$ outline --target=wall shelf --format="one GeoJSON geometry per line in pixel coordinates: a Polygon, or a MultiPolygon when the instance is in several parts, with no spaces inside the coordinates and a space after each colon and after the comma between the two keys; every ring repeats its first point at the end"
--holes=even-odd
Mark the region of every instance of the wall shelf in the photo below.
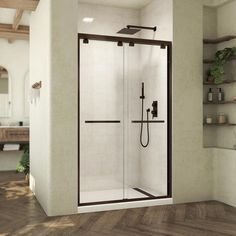
{"type": "Polygon", "coordinates": [[[232,150],[236,151],[236,149],[232,148],[223,147],[217,146],[204,146],[204,148],[208,148],[206,149],[211,148],[221,149],[228,150],[232,150]]]}
{"type": "MultiPolygon", "coordinates": [[[[214,59],[204,59],[203,62],[205,64],[212,64],[214,61],[214,59]]],[[[236,56],[233,56],[233,57],[228,60],[228,61],[232,61],[236,60],[236,56]]]]}
{"type": "Polygon", "coordinates": [[[214,86],[218,86],[224,84],[229,84],[236,83],[236,80],[223,80],[225,81],[219,84],[216,84],[211,82],[207,82],[205,81],[204,80],[203,85],[214,86]]]}
{"type": "Polygon", "coordinates": [[[233,101],[226,101],[215,103],[217,102],[203,102],[204,105],[221,105],[232,104],[236,104],[236,101],[232,100],[233,101]]]}
{"type": "Polygon", "coordinates": [[[228,36],[219,37],[221,38],[209,39],[203,39],[203,43],[206,44],[217,44],[225,42],[232,40],[236,38],[236,36],[232,35],[226,35],[228,36]]]}
{"type": "Polygon", "coordinates": [[[223,124],[215,123],[209,124],[205,123],[202,125],[211,127],[216,126],[222,127],[225,126],[236,126],[236,123],[227,123],[223,124]]]}
{"type": "Polygon", "coordinates": [[[205,64],[211,64],[215,61],[212,59],[204,59],[203,62],[205,64]]]}

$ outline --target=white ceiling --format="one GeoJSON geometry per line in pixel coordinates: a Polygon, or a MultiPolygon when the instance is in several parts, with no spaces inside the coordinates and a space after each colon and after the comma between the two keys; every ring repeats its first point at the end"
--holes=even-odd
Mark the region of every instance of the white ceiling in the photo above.
{"type": "MultiPolygon", "coordinates": [[[[2,8],[0,8],[0,23],[7,24],[13,24],[14,18],[14,17],[16,10],[12,9],[2,8]]],[[[29,25],[29,22],[30,12],[26,11],[25,10],[22,18],[20,22],[21,25],[29,25]]]]}
{"type": "Polygon", "coordinates": [[[232,1],[235,1],[233,0],[204,0],[204,5],[207,6],[214,7],[218,7],[232,1]]]}
{"type": "Polygon", "coordinates": [[[101,5],[111,6],[118,7],[129,8],[136,9],[140,9],[144,7],[149,4],[153,0],[78,0],[80,4],[81,3],[87,3],[101,5]]]}

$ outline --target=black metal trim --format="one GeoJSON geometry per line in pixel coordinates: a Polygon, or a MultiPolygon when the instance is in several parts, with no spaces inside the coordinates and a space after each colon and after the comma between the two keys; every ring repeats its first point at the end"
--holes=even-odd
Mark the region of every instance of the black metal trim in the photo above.
{"type": "Polygon", "coordinates": [[[130,202],[146,200],[152,200],[170,198],[172,197],[172,42],[168,41],[149,40],[147,39],[117,37],[111,36],[102,35],[86,34],[78,34],[78,123],[79,121],[78,130],[78,188],[78,206],[86,206],[102,204],[117,203],[130,202]],[[167,129],[168,135],[167,139],[168,143],[167,158],[167,196],[153,197],[147,198],[127,199],[112,201],[93,202],[87,203],[80,203],[80,39],[84,39],[82,38],[86,38],[90,40],[106,41],[115,42],[122,41],[126,43],[134,42],[136,44],[140,44],[158,46],[164,47],[163,46],[167,46],[167,82],[168,110],[167,129]]]}
{"type": "Polygon", "coordinates": [[[139,188],[133,188],[134,190],[140,193],[142,193],[142,194],[152,198],[153,198],[157,197],[139,188]]]}
{"type": "Polygon", "coordinates": [[[168,145],[167,150],[167,167],[168,165],[167,172],[167,182],[168,180],[167,189],[167,195],[170,197],[172,197],[172,47],[173,46],[169,45],[167,47],[167,91],[168,99],[167,103],[168,109],[167,120],[168,118],[167,127],[167,141],[168,145]]]}
{"type": "Polygon", "coordinates": [[[137,120],[133,120],[132,123],[165,123],[165,121],[163,120],[151,120],[147,121],[143,120],[145,121],[137,120]]]}
{"type": "Polygon", "coordinates": [[[159,196],[159,197],[139,198],[129,199],[117,200],[105,201],[93,202],[85,203],[81,203],[78,205],[79,207],[86,206],[98,205],[107,204],[121,203],[130,202],[134,202],[148,200],[148,201],[153,200],[162,199],[166,199],[170,197],[168,196],[159,196]]]}
{"type": "Polygon", "coordinates": [[[121,121],[119,120],[86,120],[85,123],[121,123],[121,121]]]}
{"type": "Polygon", "coordinates": [[[78,36],[79,39],[86,39],[91,40],[102,41],[119,42],[128,43],[132,42],[136,44],[150,45],[157,46],[163,46],[163,45],[167,46],[171,46],[173,44],[169,41],[165,41],[153,40],[136,38],[122,37],[113,36],[103,35],[87,34],[79,33],[78,36]]]}
{"type": "Polygon", "coordinates": [[[77,162],[78,166],[78,177],[77,175],[78,183],[78,206],[80,203],[80,39],[79,37],[77,42],[78,48],[78,69],[77,67],[78,73],[78,82],[77,80],[78,86],[78,115],[77,113],[78,117],[78,164],[77,162]]]}

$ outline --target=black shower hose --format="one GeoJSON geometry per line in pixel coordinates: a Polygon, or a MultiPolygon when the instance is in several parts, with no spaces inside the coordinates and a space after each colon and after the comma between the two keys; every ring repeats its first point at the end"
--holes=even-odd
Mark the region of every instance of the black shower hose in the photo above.
{"type": "Polygon", "coordinates": [[[142,108],[141,123],[141,127],[140,138],[140,142],[142,146],[142,147],[146,148],[149,144],[150,137],[149,132],[149,115],[150,109],[148,109],[146,110],[147,114],[147,143],[145,144],[144,145],[142,140],[143,132],[143,122],[144,122],[143,118],[144,114],[143,115],[144,111],[143,112],[144,108],[144,99],[142,99],[142,108]]]}

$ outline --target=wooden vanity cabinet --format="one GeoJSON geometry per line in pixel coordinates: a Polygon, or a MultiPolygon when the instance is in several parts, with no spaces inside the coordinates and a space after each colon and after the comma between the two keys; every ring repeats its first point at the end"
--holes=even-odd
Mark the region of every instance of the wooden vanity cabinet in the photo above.
{"type": "Polygon", "coordinates": [[[11,127],[1,128],[0,126],[0,143],[29,143],[29,128],[27,127],[11,127]]]}

